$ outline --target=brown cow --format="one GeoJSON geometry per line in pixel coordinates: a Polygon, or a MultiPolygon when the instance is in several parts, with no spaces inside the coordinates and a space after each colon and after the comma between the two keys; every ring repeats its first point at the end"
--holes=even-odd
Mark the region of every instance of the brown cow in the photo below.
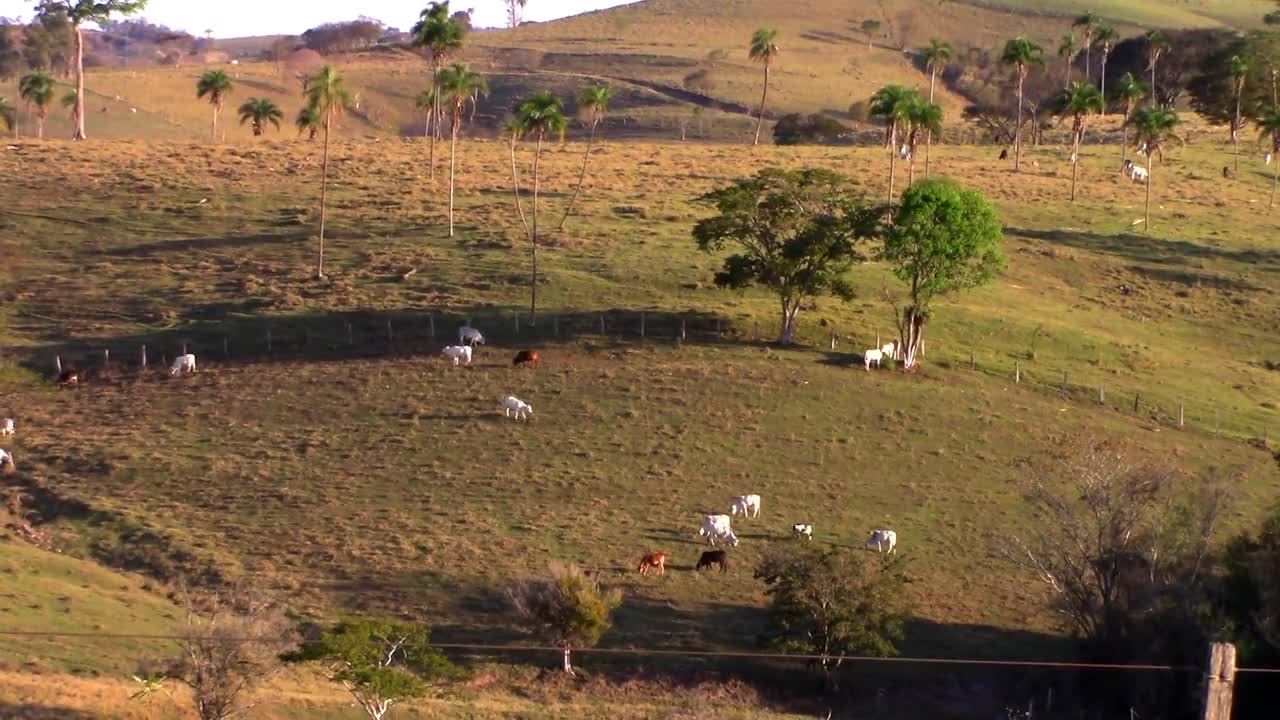
{"type": "Polygon", "coordinates": [[[78,384],[80,376],[79,371],[70,370],[66,370],[61,372],[56,383],[60,386],[65,387],[78,384]]]}
{"type": "Polygon", "coordinates": [[[647,575],[651,569],[656,569],[658,574],[664,574],[665,568],[666,554],[659,552],[653,552],[643,556],[640,561],[638,572],[642,575],[647,575]]]}
{"type": "Polygon", "coordinates": [[[528,364],[537,367],[540,361],[540,357],[538,351],[524,350],[520,350],[513,360],[513,366],[518,366],[528,364]]]}
{"type": "Polygon", "coordinates": [[[713,551],[704,551],[696,565],[696,570],[700,571],[704,568],[709,568],[714,565],[719,565],[721,573],[727,571],[727,553],[723,550],[715,550],[713,551]]]}

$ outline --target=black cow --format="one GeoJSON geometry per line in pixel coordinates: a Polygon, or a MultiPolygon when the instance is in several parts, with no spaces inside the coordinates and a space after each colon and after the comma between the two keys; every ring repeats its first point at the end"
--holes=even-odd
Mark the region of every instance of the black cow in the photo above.
{"type": "Polygon", "coordinates": [[[698,572],[705,568],[709,568],[714,565],[719,565],[721,573],[726,572],[728,563],[726,550],[714,550],[712,551],[704,551],[701,556],[695,568],[698,572]]]}

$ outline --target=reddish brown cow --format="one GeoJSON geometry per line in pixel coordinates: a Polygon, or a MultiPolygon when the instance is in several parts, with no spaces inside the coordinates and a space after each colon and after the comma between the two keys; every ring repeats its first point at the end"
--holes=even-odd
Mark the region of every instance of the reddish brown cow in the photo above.
{"type": "Polygon", "coordinates": [[[540,361],[540,357],[538,351],[520,350],[513,360],[513,366],[518,366],[528,364],[537,367],[540,361]]]}
{"type": "Polygon", "coordinates": [[[638,572],[642,575],[647,575],[651,569],[656,569],[658,574],[664,574],[666,554],[658,552],[653,552],[642,557],[639,565],[638,572]]]}
{"type": "Polygon", "coordinates": [[[57,381],[58,385],[64,387],[78,384],[80,376],[78,372],[73,370],[66,370],[61,372],[57,381]]]}

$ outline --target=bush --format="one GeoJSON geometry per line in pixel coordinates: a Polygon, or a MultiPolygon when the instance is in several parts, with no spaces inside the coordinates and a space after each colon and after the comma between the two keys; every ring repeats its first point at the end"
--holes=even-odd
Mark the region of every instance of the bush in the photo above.
{"type": "Polygon", "coordinates": [[[775,143],[781,145],[816,144],[829,144],[838,141],[840,137],[850,132],[849,128],[831,117],[818,113],[802,116],[796,112],[782,117],[774,127],[774,135],[775,143]]]}
{"type": "Polygon", "coordinates": [[[617,590],[603,590],[596,579],[587,576],[577,565],[552,562],[549,567],[549,578],[521,582],[510,590],[508,595],[517,613],[536,630],[544,633],[564,650],[564,672],[573,674],[570,654],[572,647],[592,647],[611,626],[611,614],[622,602],[621,592],[617,590]]]}

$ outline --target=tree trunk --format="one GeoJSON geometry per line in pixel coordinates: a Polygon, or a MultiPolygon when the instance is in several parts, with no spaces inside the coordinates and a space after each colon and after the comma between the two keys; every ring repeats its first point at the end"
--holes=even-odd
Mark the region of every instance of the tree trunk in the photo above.
{"type": "Polygon", "coordinates": [[[88,138],[85,131],[84,92],[83,47],[83,37],[81,27],[76,23],[74,30],[75,73],[76,77],[75,128],[73,140],[83,140],[88,138]]]}
{"type": "Polygon", "coordinates": [[[767,95],[770,71],[770,67],[767,61],[764,67],[765,73],[764,84],[760,106],[757,127],[755,133],[755,137],[753,145],[758,145],[764,117],[765,106],[767,95]]]}
{"type": "Polygon", "coordinates": [[[1015,171],[1020,170],[1020,141],[1023,112],[1023,91],[1025,76],[1025,72],[1020,65],[1019,69],[1017,118],[1015,128],[1015,171]]]}
{"type": "Polygon", "coordinates": [[[539,132],[536,146],[533,172],[534,172],[533,206],[531,240],[532,269],[530,325],[536,325],[536,306],[538,277],[537,270],[538,226],[538,205],[540,182],[539,174],[540,156],[544,133],[539,132]]]}
{"type": "Polygon", "coordinates": [[[1088,41],[1085,45],[1084,52],[1086,59],[1086,82],[1091,81],[1091,72],[1090,61],[1091,55],[1090,51],[1091,37],[1087,37],[1088,41]]]}
{"type": "Polygon", "coordinates": [[[788,345],[793,344],[796,328],[796,322],[799,310],[800,303],[786,298],[781,298],[782,320],[778,340],[779,345],[788,345]]]}
{"type": "MultiPolygon", "coordinates": [[[[43,113],[37,114],[37,128],[38,126],[37,138],[39,141],[43,139],[44,126],[45,122],[45,117],[43,113]]],[[[15,115],[16,118],[16,112],[15,115]]]]}
{"type": "Polygon", "coordinates": [[[1071,192],[1070,199],[1073,204],[1076,200],[1077,174],[1078,166],[1078,150],[1073,152],[1072,167],[1071,192]]]}
{"type": "Polygon", "coordinates": [[[919,360],[923,353],[923,342],[925,321],[914,305],[904,309],[902,324],[900,328],[901,340],[901,357],[904,371],[914,370],[919,364],[919,360]]]}
{"type": "Polygon", "coordinates": [[[1151,67],[1151,104],[1153,107],[1157,106],[1156,77],[1156,64],[1153,60],[1151,67]]]}
{"type": "Polygon", "coordinates": [[[1101,57],[1100,68],[1100,84],[1101,86],[1100,93],[1102,100],[1102,111],[1101,113],[1104,117],[1107,113],[1107,108],[1105,88],[1106,82],[1106,66],[1108,53],[1105,49],[1101,57]]]}
{"type": "Polygon", "coordinates": [[[333,111],[331,107],[327,112],[325,121],[322,169],[322,181],[320,205],[320,220],[317,269],[316,274],[317,279],[324,278],[323,268],[324,260],[324,239],[326,215],[328,157],[331,122],[333,111]]]}
{"type": "Polygon", "coordinates": [[[456,107],[452,120],[451,134],[450,163],[449,194],[449,237],[454,237],[454,208],[455,190],[456,144],[460,119],[457,108],[456,107]]]}
{"type": "Polygon", "coordinates": [[[1234,159],[1234,169],[1238,174],[1239,168],[1239,133],[1242,128],[1241,121],[1241,92],[1238,91],[1236,95],[1236,102],[1235,115],[1231,131],[1233,145],[1234,159]]]}
{"type": "Polygon", "coordinates": [[[513,135],[510,141],[511,159],[511,165],[513,180],[513,190],[517,211],[525,231],[526,237],[532,243],[532,236],[528,222],[520,199],[520,195],[515,151],[516,147],[516,141],[513,135]]]}
{"type": "Polygon", "coordinates": [[[909,172],[908,189],[914,184],[914,151],[909,145],[909,152],[907,160],[908,162],[909,172]]]}
{"type": "Polygon", "coordinates": [[[593,120],[589,134],[589,138],[580,171],[580,175],[577,185],[562,219],[558,227],[558,231],[563,231],[567,221],[572,212],[583,187],[588,162],[599,120],[597,115],[593,120]]]}
{"type": "Polygon", "coordinates": [[[220,105],[219,103],[215,103],[213,109],[212,136],[213,142],[216,143],[218,138],[217,133],[217,128],[220,105]]]}
{"type": "Polygon", "coordinates": [[[1121,159],[1123,164],[1127,157],[1127,128],[1128,110],[1126,109],[1125,123],[1122,126],[1122,130],[1121,159]]]}
{"type": "Polygon", "coordinates": [[[898,150],[896,146],[896,133],[893,139],[893,147],[891,148],[888,193],[887,201],[892,205],[894,198],[894,192],[896,164],[896,158],[898,150]]]}
{"type": "Polygon", "coordinates": [[[570,646],[566,644],[563,649],[563,671],[568,674],[573,675],[575,674],[572,666],[571,657],[571,650],[570,646]]]}
{"type": "MultiPolygon", "coordinates": [[[[435,150],[436,138],[439,127],[439,85],[438,81],[439,65],[439,61],[433,61],[432,76],[432,88],[433,92],[432,105],[432,112],[435,117],[434,130],[430,132],[429,171],[429,179],[434,179],[435,159],[435,150]]],[[[433,123],[428,123],[429,128],[433,123]]]]}
{"type": "Polygon", "coordinates": [[[1277,186],[1280,181],[1280,157],[1275,157],[1278,153],[1273,150],[1273,158],[1272,158],[1274,166],[1273,173],[1273,181],[1269,203],[1269,207],[1272,208],[1275,206],[1277,186]]]}
{"type": "Polygon", "coordinates": [[[1148,170],[1145,193],[1144,222],[1144,232],[1150,233],[1150,205],[1151,187],[1154,171],[1154,156],[1148,155],[1149,160],[1148,164],[1148,170]]]}
{"type": "MultiPolygon", "coordinates": [[[[928,179],[930,172],[930,157],[932,130],[928,129],[926,135],[926,152],[924,172],[924,177],[928,179]]],[[[934,94],[937,71],[935,66],[931,71],[928,101],[931,105],[934,100],[934,94]]]]}

